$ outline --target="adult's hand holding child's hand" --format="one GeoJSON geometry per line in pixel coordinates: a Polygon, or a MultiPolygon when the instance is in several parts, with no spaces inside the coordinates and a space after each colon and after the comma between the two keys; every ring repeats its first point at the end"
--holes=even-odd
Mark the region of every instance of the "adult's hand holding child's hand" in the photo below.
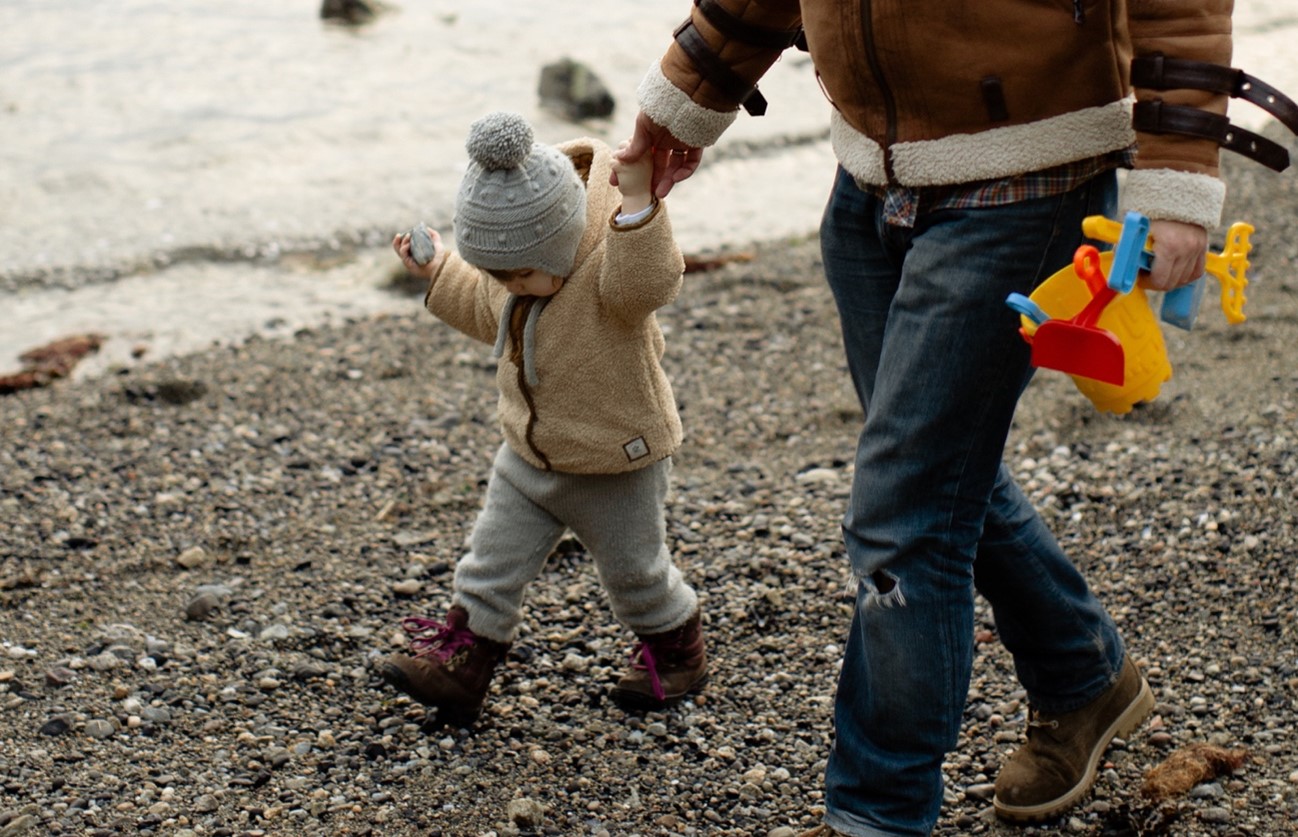
{"type": "MultiPolygon", "coordinates": [[[[653,162],[653,195],[660,199],[666,197],[675,184],[690,177],[701,163],[702,149],[690,146],[678,140],[666,129],[657,125],[642,112],[637,115],[632,137],[627,144],[616,152],[615,157],[624,162],[635,162],[647,157],[653,162]]],[[[610,184],[618,186],[617,174],[615,170],[610,177],[610,184]]]]}

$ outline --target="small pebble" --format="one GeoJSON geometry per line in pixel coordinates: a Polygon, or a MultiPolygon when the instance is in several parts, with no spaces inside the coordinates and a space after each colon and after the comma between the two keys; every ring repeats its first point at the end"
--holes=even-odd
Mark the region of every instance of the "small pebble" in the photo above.
{"type": "Polygon", "coordinates": [[[186,607],[186,619],[193,621],[200,621],[206,619],[220,604],[220,600],[216,595],[209,593],[201,593],[190,600],[186,607]]]}
{"type": "Polygon", "coordinates": [[[101,719],[92,719],[86,723],[85,730],[86,734],[92,738],[101,739],[110,737],[116,733],[117,729],[116,724],[110,721],[101,719]]]}

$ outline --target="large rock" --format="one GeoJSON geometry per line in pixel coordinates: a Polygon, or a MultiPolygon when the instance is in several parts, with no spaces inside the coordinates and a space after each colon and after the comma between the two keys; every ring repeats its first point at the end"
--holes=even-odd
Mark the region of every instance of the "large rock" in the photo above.
{"type": "Polygon", "coordinates": [[[615,100],[605,85],[586,65],[569,59],[563,59],[542,68],[538,88],[538,92],[542,105],[575,120],[610,116],[615,108],[615,100]]]}
{"type": "Polygon", "coordinates": [[[321,7],[320,14],[323,19],[345,24],[356,25],[366,23],[375,17],[375,6],[366,0],[323,0],[321,7]]]}

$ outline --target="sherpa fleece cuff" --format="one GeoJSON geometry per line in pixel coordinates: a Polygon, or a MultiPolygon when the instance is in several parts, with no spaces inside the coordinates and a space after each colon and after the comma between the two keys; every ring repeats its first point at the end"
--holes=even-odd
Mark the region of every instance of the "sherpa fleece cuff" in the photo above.
{"type": "Polygon", "coordinates": [[[738,116],[738,108],[729,112],[715,111],[695,103],[687,94],[671,83],[663,73],[659,62],[654,62],[638,87],[637,96],[641,110],[656,124],[668,130],[678,140],[692,147],[706,147],[714,144],[738,116]]]}
{"type": "Polygon", "coordinates": [[[1223,181],[1208,175],[1165,169],[1142,169],[1128,172],[1123,190],[1121,202],[1123,211],[1137,211],[1154,220],[1170,220],[1197,224],[1211,231],[1220,224],[1225,198],[1225,185],[1223,181]]]}

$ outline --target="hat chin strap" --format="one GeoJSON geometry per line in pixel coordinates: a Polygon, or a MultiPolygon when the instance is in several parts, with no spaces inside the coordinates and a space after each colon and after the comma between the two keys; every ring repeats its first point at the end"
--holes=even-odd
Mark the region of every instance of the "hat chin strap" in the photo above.
{"type": "MultiPolygon", "coordinates": [[[[550,297],[538,297],[529,310],[523,331],[523,369],[526,383],[533,388],[539,385],[539,378],[536,370],[535,357],[535,334],[539,317],[542,310],[549,301],[550,297]]],[[[500,316],[496,341],[493,348],[492,357],[498,360],[503,357],[505,346],[508,340],[513,313],[519,299],[518,295],[510,294],[503,305],[500,316]]]]}

